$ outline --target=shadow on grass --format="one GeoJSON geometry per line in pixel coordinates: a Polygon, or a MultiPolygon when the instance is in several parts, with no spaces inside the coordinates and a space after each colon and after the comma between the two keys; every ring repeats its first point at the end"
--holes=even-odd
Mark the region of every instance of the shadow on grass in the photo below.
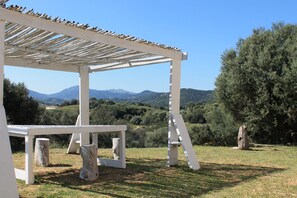
{"type": "Polygon", "coordinates": [[[129,159],[127,165],[127,169],[118,169],[106,167],[99,167],[99,178],[93,182],[84,181],[79,179],[79,170],[75,169],[68,170],[61,173],[57,173],[49,172],[37,175],[39,183],[54,184],[75,190],[86,191],[114,197],[139,197],[143,196],[158,197],[183,197],[200,196],[209,192],[222,189],[227,187],[231,187],[267,174],[279,171],[283,171],[284,169],[233,164],[200,163],[202,168],[198,171],[194,171],[188,168],[186,162],[181,162],[179,166],[166,168],[166,160],[138,159],[129,159]]]}
{"type": "Polygon", "coordinates": [[[49,167],[71,167],[74,165],[68,164],[56,163],[52,163],[47,166],[49,167]]]}

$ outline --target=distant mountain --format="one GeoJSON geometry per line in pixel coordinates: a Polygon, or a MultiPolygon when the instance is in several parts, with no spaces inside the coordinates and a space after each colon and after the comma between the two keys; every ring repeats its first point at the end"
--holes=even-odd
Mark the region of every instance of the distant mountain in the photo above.
{"type": "MultiPolygon", "coordinates": [[[[129,98],[125,98],[124,100],[126,101],[135,102],[139,102],[143,103],[150,104],[153,106],[157,106],[164,107],[168,106],[169,102],[169,93],[165,92],[155,92],[146,90],[140,93],[136,94],[129,98]]],[[[183,88],[182,90],[181,88],[181,106],[186,106],[187,104],[194,103],[202,103],[211,101],[214,98],[212,90],[205,91],[203,90],[187,89],[183,88]]]]}
{"type": "Polygon", "coordinates": [[[29,90],[29,96],[33,97],[34,98],[39,100],[43,100],[48,98],[48,95],[40,93],[35,91],[29,90]]]}
{"type": "MultiPolygon", "coordinates": [[[[164,107],[168,106],[169,93],[165,92],[155,92],[147,90],[139,93],[135,93],[127,91],[120,89],[104,90],[100,90],[90,89],[90,98],[105,99],[117,101],[132,102],[137,102],[149,104],[153,106],[160,106],[164,107]]],[[[56,93],[52,94],[44,94],[29,90],[29,95],[34,98],[44,103],[49,104],[60,104],[65,101],[74,99],[78,99],[79,95],[79,86],[74,86],[69,88],[68,88],[56,93]]],[[[211,90],[207,91],[191,89],[181,89],[181,106],[184,106],[190,103],[197,103],[208,102],[213,99],[213,91],[211,90]]]]}
{"type": "MultiPolygon", "coordinates": [[[[29,95],[34,98],[41,101],[51,98],[66,100],[78,99],[79,97],[79,86],[75,86],[68,88],[56,93],[50,94],[44,94],[29,90],[29,95]]],[[[101,90],[90,89],[89,94],[90,92],[90,98],[95,97],[93,98],[102,99],[108,99],[112,100],[113,99],[124,98],[129,97],[135,94],[136,93],[126,91],[121,89],[101,90]]]]}

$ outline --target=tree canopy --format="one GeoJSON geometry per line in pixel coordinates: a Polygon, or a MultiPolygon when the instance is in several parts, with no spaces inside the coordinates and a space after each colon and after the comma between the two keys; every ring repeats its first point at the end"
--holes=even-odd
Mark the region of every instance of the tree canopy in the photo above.
{"type": "Polygon", "coordinates": [[[23,83],[18,83],[18,84],[10,82],[10,80],[6,79],[4,79],[4,106],[6,110],[7,118],[7,120],[9,124],[38,124],[39,120],[39,117],[43,110],[39,105],[39,103],[31,97],[29,97],[28,90],[23,83]]]}
{"type": "Polygon", "coordinates": [[[297,143],[297,45],[297,25],[285,25],[280,23],[273,25],[271,29],[265,29],[263,28],[255,29],[250,37],[238,41],[236,49],[226,50],[222,56],[222,65],[221,72],[216,81],[216,95],[218,100],[240,125],[244,123],[249,126],[253,139],[262,143],[297,143]]]}

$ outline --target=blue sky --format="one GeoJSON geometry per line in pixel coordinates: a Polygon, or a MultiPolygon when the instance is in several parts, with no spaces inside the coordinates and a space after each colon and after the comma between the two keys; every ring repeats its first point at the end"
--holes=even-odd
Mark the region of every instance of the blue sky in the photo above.
{"type": "MultiPolygon", "coordinates": [[[[10,0],[7,5],[16,4],[52,16],[58,16],[66,19],[88,24],[119,33],[132,35],[152,41],[178,47],[189,54],[188,59],[182,63],[181,87],[205,90],[214,89],[215,80],[220,71],[220,59],[224,50],[235,47],[239,38],[245,38],[252,34],[252,29],[260,27],[270,28],[272,23],[280,22],[296,24],[297,20],[296,12],[297,0],[181,0],[149,0],[145,1],[133,0],[115,0],[111,1],[93,0],[80,1],[76,0],[45,0],[41,1],[33,0],[10,0]]],[[[139,92],[143,90],[164,91],[169,91],[169,64],[156,65],[95,73],[90,75],[90,88],[102,90],[107,89],[123,89],[134,92],[139,92]]],[[[78,74],[74,73],[49,71],[33,69],[26,69],[15,67],[5,67],[5,76],[15,82],[24,82],[28,88],[42,93],[53,93],[78,84],[78,74]]]]}

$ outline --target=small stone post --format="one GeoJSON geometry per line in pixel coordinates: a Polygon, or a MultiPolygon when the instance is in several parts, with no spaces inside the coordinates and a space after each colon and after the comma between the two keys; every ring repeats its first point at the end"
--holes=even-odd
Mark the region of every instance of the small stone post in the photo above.
{"type": "Polygon", "coordinates": [[[36,138],[35,147],[35,164],[39,166],[47,167],[49,164],[49,141],[51,141],[47,138],[36,138]]]}
{"type": "Polygon", "coordinates": [[[80,147],[80,153],[82,157],[83,161],[83,166],[81,170],[80,171],[80,178],[84,180],[91,181],[95,180],[97,179],[99,175],[97,161],[97,149],[95,145],[91,144],[92,145],[85,145],[80,147]]]}
{"type": "Polygon", "coordinates": [[[112,138],[112,146],[113,144],[112,149],[112,151],[114,160],[119,160],[120,158],[120,138],[112,138]]]}
{"type": "Polygon", "coordinates": [[[238,138],[238,149],[241,150],[247,150],[249,149],[249,145],[248,134],[247,127],[244,125],[243,125],[239,127],[238,138]]]}

